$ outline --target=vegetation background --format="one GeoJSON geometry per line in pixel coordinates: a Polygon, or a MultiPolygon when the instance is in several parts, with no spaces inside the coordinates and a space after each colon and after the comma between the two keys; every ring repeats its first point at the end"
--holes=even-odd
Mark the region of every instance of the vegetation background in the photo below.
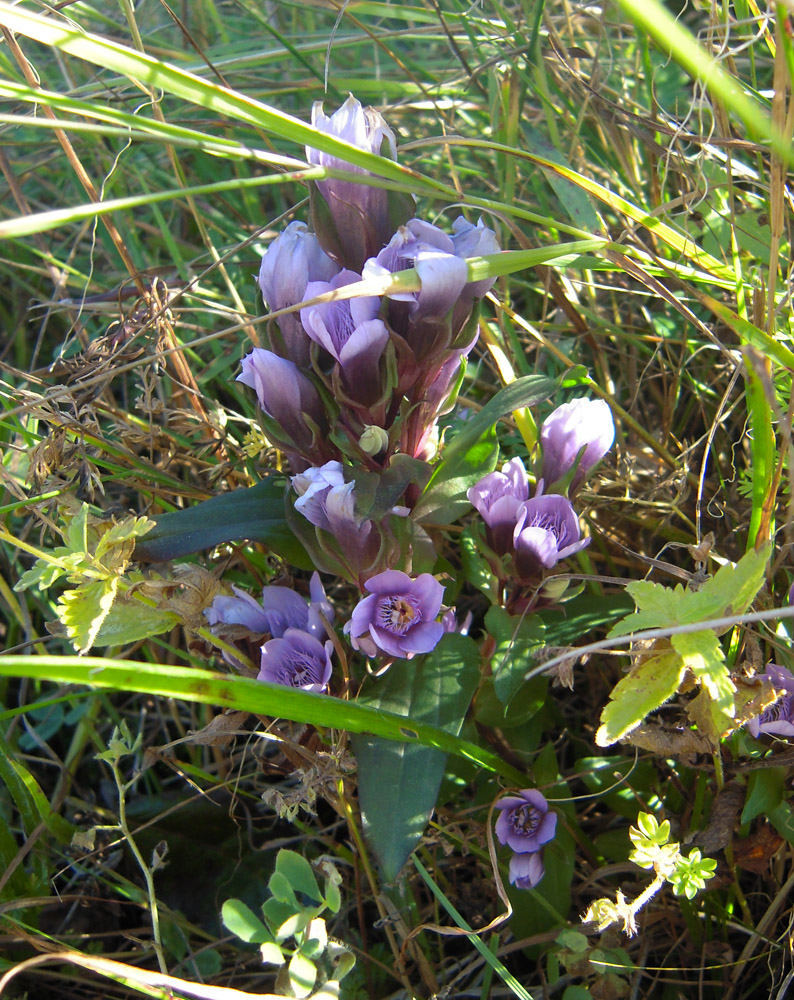
{"type": "MultiPolygon", "coordinates": [[[[747,998],[784,995],[791,980],[792,757],[785,745],[751,746],[737,733],[714,756],[677,753],[669,746],[620,746],[599,757],[593,735],[623,660],[599,651],[576,668],[573,690],[544,685],[502,726],[471,722],[467,736],[515,762],[530,759],[562,811],[556,858],[538,891],[511,894],[515,916],[480,939],[445,935],[427,925],[483,927],[502,912],[485,833],[495,777],[455,758],[406,887],[384,896],[357,827],[352,767],[343,730],[223,714],[220,687],[202,693],[196,674],[218,661],[200,617],[221,577],[249,588],[288,580],[283,562],[259,544],[223,544],[163,569],[150,613],[177,623],[161,636],[113,644],[80,660],[55,619],[62,582],[13,590],[35,558],[63,544],[63,522],[86,501],[96,517],[155,516],[252,483],[281,460],[263,438],[249,394],[235,380],[241,355],[257,343],[263,308],[254,278],[265,246],[290,219],[307,217],[303,130],[315,99],[334,109],[350,93],[381,110],[398,136],[399,160],[412,174],[419,215],[432,221],[484,212],[506,248],[531,250],[574,240],[591,242],[565,258],[502,276],[484,306],[480,340],[460,395],[475,409],[516,376],[584,367],[617,418],[619,443],[582,498],[593,542],[578,564],[605,608],[563,644],[601,639],[609,622],[630,609],[623,582],[651,577],[670,586],[772,538],[776,546],[758,608],[783,607],[791,584],[791,260],[792,6],[747,0],[619,0],[598,5],[570,0],[376,2],[213,0],[43,4],[0,2],[0,323],[2,642],[0,681],[0,940],[3,995],[23,997],[245,996],[275,989],[275,971],[219,921],[224,900],[263,901],[279,847],[333,860],[343,874],[342,905],[328,928],[358,959],[341,984],[342,997],[465,996],[747,998]],[[638,935],[582,933],[579,916],[597,895],[640,894],[645,875],[629,862],[628,829],[643,809],[671,819],[676,836],[720,860],[716,877],[695,901],[661,894],[641,915],[638,935]]],[[[768,660],[792,665],[786,618],[730,634],[730,663],[760,671],[768,660]]],[[[498,429],[504,455],[523,454],[522,427],[510,419],[498,429]]],[[[131,547],[118,552],[117,572],[135,572],[131,547]]]]}

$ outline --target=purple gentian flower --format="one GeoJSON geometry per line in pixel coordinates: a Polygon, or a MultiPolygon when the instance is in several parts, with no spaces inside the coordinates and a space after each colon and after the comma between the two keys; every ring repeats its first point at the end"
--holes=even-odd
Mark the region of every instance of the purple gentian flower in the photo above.
{"type": "MultiPolygon", "coordinates": [[[[339,267],[322,249],[315,235],[311,233],[303,222],[293,221],[269,246],[262,260],[258,279],[264,300],[271,312],[291,307],[307,298],[305,292],[309,282],[328,282],[338,273],[339,267]]],[[[283,338],[284,351],[275,352],[303,367],[308,367],[310,344],[297,313],[289,313],[275,319],[283,338]]]]}
{"type": "Polygon", "coordinates": [[[578,519],[570,501],[561,495],[548,494],[537,496],[524,502],[521,506],[514,530],[515,565],[520,579],[531,579],[544,569],[550,569],[559,561],[579,551],[589,544],[590,538],[582,539],[578,519]]]}
{"type": "Polygon", "coordinates": [[[516,524],[523,511],[523,504],[528,498],[528,480],[524,466],[519,458],[515,458],[504,464],[501,471],[488,474],[467,491],[468,499],[481,515],[486,524],[489,544],[498,555],[503,555],[513,550],[513,540],[516,524]]]}
{"type": "Polygon", "coordinates": [[[381,278],[400,271],[415,268],[422,284],[419,292],[392,293],[389,297],[394,300],[410,303],[411,318],[445,317],[460,298],[467,281],[467,267],[464,260],[456,255],[452,239],[436,226],[414,217],[398,230],[385,248],[373,258],[366,261],[362,272],[364,277],[381,278]]]}
{"type": "Polygon", "coordinates": [[[241,624],[256,633],[268,633],[275,638],[283,636],[288,629],[298,629],[319,638],[327,635],[320,613],[332,623],[334,612],[326,597],[319,575],[315,572],[311,578],[309,603],[292,589],[279,586],[263,587],[261,604],[245,592],[233,585],[234,597],[218,595],[204,612],[210,626],[218,624],[241,624]]]}
{"type": "Polygon", "coordinates": [[[768,707],[757,717],[748,721],[746,727],[753,737],[757,738],[761,733],[787,738],[794,738],[794,675],[785,668],[770,662],[761,678],[769,681],[776,690],[785,692],[776,702],[768,707]]]}
{"type": "Polygon", "coordinates": [[[550,812],[546,798],[536,789],[526,789],[513,796],[507,796],[499,800],[494,807],[501,811],[495,825],[495,832],[498,840],[518,854],[524,854],[536,852],[555,835],[557,818],[556,813],[550,812]]]}
{"type": "MultiPolygon", "coordinates": [[[[379,380],[376,376],[378,362],[389,338],[388,330],[382,320],[377,318],[381,303],[378,296],[365,296],[352,299],[333,301],[303,308],[300,314],[303,327],[310,338],[325,348],[341,367],[346,389],[357,399],[379,394],[379,380]]],[[[305,289],[305,298],[310,299],[361,280],[360,274],[344,269],[328,282],[312,281],[305,289]]]]}
{"type": "MultiPolygon", "coordinates": [[[[366,259],[375,254],[385,245],[398,226],[410,216],[414,202],[411,197],[372,186],[334,178],[317,181],[316,186],[322,198],[322,205],[312,196],[312,218],[320,241],[343,266],[358,271],[366,259]]],[[[396,145],[394,135],[379,112],[371,107],[364,108],[352,95],[330,118],[324,114],[322,102],[316,102],[312,109],[312,125],[317,129],[365,151],[396,160],[396,145]]],[[[312,164],[372,177],[370,172],[333,155],[306,146],[307,161],[312,164]]]]}
{"type": "Polygon", "coordinates": [[[580,486],[590,469],[601,460],[613,444],[615,432],[613,418],[608,404],[603,400],[590,400],[586,398],[578,398],[556,408],[544,422],[540,434],[543,455],[542,478],[549,487],[563,479],[574,467],[581,451],[581,458],[570,488],[572,493],[580,486]]]}
{"type": "Polygon", "coordinates": [[[541,851],[531,853],[513,853],[509,863],[509,881],[520,889],[532,889],[541,881],[545,872],[541,851]]]}
{"type": "Polygon", "coordinates": [[[291,627],[284,632],[282,637],[269,640],[261,648],[261,665],[257,680],[284,685],[321,693],[327,686],[332,672],[331,657],[333,645],[330,639],[323,644],[307,633],[291,627]]]}
{"type": "MultiPolygon", "coordinates": [[[[331,461],[320,467],[310,468],[292,478],[292,485],[299,497],[295,504],[295,509],[314,525],[331,533],[356,566],[367,566],[377,554],[369,543],[372,530],[372,521],[359,518],[355,513],[355,482],[344,482],[343,466],[337,461],[331,461]]],[[[376,535],[370,540],[377,549],[379,541],[376,535]]]]}
{"type": "Polygon", "coordinates": [[[315,442],[312,429],[306,421],[304,415],[321,429],[327,426],[320,398],[316,388],[294,363],[262,348],[255,348],[242,359],[242,372],[236,380],[254,389],[260,406],[268,416],[274,419],[285,432],[287,445],[293,445],[292,449],[310,457],[318,450],[324,450],[321,442],[315,442]]]}
{"type": "MultiPolygon", "coordinates": [[[[493,230],[484,225],[481,217],[476,226],[466,220],[463,216],[459,216],[452,224],[454,234],[452,240],[455,254],[462,258],[479,257],[501,252],[501,247],[493,230]]],[[[481,298],[488,292],[495,282],[496,278],[488,278],[466,283],[463,292],[464,297],[473,298],[481,298]]]]}
{"type": "Polygon", "coordinates": [[[435,620],[440,610],[444,591],[443,587],[429,572],[412,579],[402,571],[388,570],[370,578],[364,586],[371,593],[359,602],[343,630],[350,635],[353,647],[364,651],[367,656],[373,656],[380,650],[391,656],[410,659],[415,654],[428,652],[436,646],[444,633],[444,625],[435,620]]]}

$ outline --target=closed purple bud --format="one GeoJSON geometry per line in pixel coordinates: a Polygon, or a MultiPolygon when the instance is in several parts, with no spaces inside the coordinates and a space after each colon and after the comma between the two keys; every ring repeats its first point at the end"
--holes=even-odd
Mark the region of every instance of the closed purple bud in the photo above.
{"type": "Polygon", "coordinates": [[[514,796],[507,796],[499,800],[494,807],[501,811],[495,825],[495,833],[501,844],[506,845],[519,854],[536,852],[555,835],[557,818],[556,814],[549,811],[547,800],[537,789],[524,789],[514,796]]]}
{"type": "Polygon", "coordinates": [[[503,555],[513,550],[513,539],[515,527],[523,508],[523,504],[528,498],[528,483],[526,471],[520,459],[514,458],[503,465],[501,472],[489,473],[467,491],[468,499],[481,515],[487,526],[489,543],[498,555],[503,555]]]}
{"type": "MultiPolygon", "coordinates": [[[[265,301],[270,311],[276,311],[291,307],[305,299],[306,286],[311,282],[329,281],[338,273],[339,267],[322,249],[315,235],[311,233],[303,222],[294,221],[270,244],[262,260],[258,280],[265,301]]],[[[282,334],[284,345],[284,356],[301,366],[308,367],[310,345],[297,313],[290,313],[277,318],[276,322],[282,334]]]]}
{"type": "Polygon", "coordinates": [[[541,881],[545,873],[541,852],[513,854],[509,863],[509,881],[519,889],[532,889],[541,881]]]}
{"type": "Polygon", "coordinates": [[[590,542],[588,538],[582,539],[578,519],[570,501],[561,495],[549,494],[534,497],[521,505],[514,531],[515,565],[520,579],[529,579],[541,574],[543,569],[550,569],[559,561],[584,548],[590,542]]]}
{"type": "MultiPolygon", "coordinates": [[[[358,401],[370,402],[373,391],[377,395],[379,391],[379,380],[375,377],[379,360],[389,338],[388,330],[382,320],[377,318],[381,303],[378,296],[365,296],[351,299],[333,301],[303,308],[300,314],[303,327],[310,338],[325,348],[341,367],[346,390],[358,401]]],[[[311,282],[306,289],[305,298],[313,298],[333,290],[361,280],[360,274],[344,269],[329,282],[311,282]]]]}
{"type": "Polygon", "coordinates": [[[334,646],[330,640],[323,643],[307,633],[292,628],[286,630],[282,637],[269,640],[261,648],[261,665],[257,680],[289,686],[315,692],[322,692],[326,688],[332,674],[331,654],[334,646]]]}
{"type": "Polygon", "coordinates": [[[311,454],[313,449],[313,434],[303,415],[307,415],[320,429],[326,424],[319,395],[313,384],[298,368],[294,363],[262,348],[255,348],[242,359],[242,372],[236,379],[255,390],[260,407],[279,424],[296,450],[305,454],[311,454]]]}
{"type": "Polygon", "coordinates": [[[549,486],[562,480],[573,468],[580,452],[584,449],[579,465],[571,484],[571,492],[577,489],[593,466],[602,459],[614,442],[614,423],[610,409],[606,401],[578,398],[556,408],[543,423],[540,434],[543,455],[542,478],[549,486]]]}
{"type": "MultiPolygon", "coordinates": [[[[322,206],[312,195],[312,217],[321,243],[344,266],[358,271],[366,259],[379,251],[402,222],[410,216],[413,205],[413,198],[373,186],[334,178],[316,181],[316,186],[322,198],[322,206]]],[[[324,114],[322,102],[314,103],[312,110],[312,124],[316,129],[368,152],[396,159],[396,147],[394,135],[379,112],[370,107],[364,108],[352,95],[330,118],[324,114]]],[[[363,168],[346,162],[337,156],[306,146],[307,161],[312,164],[368,176],[373,175],[363,168]]]]}
{"type": "Polygon", "coordinates": [[[369,579],[364,587],[371,593],[359,602],[343,631],[350,635],[352,646],[373,657],[379,650],[391,656],[410,659],[416,654],[429,652],[436,646],[444,633],[444,625],[435,620],[440,610],[444,589],[430,573],[424,573],[413,579],[401,571],[387,570],[369,579]]]}
{"type": "Polygon", "coordinates": [[[746,723],[746,727],[753,737],[757,738],[761,733],[787,738],[794,738],[794,675],[785,668],[770,662],[761,678],[769,681],[775,690],[785,692],[775,703],[766,708],[760,715],[746,723]]]}

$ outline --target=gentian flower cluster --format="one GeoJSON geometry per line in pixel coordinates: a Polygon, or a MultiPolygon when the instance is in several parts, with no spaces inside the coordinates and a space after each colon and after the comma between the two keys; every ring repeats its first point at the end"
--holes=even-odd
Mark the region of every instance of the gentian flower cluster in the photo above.
{"type": "Polygon", "coordinates": [[[323,617],[331,623],[335,615],[317,574],[313,573],[310,586],[310,599],[309,603],[288,587],[270,586],[263,588],[261,603],[237,587],[232,587],[234,596],[218,595],[204,613],[213,631],[220,631],[220,626],[239,625],[258,635],[268,634],[270,638],[260,647],[260,667],[257,679],[317,692],[326,690],[332,672],[331,655],[334,645],[327,638],[323,617]]]}
{"type": "MultiPolygon", "coordinates": [[[[466,258],[500,252],[495,233],[480,220],[476,225],[460,217],[453,223],[452,234],[414,216],[414,198],[357,181],[328,178],[311,184],[312,233],[303,222],[294,221],[270,244],[260,267],[259,285],[270,312],[285,311],[268,322],[265,345],[244,358],[240,381],[255,389],[268,437],[289,456],[296,472],[332,461],[364,462],[370,470],[385,469],[396,451],[418,457],[431,437],[460,364],[474,345],[478,331],[471,319],[476,301],[490,290],[491,278],[468,283],[466,258]],[[365,278],[382,279],[407,268],[417,268],[421,290],[384,299],[376,295],[345,296],[345,289],[365,278]],[[295,304],[335,293],[340,296],[294,310],[295,304]]],[[[392,158],[396,157],[395,137],[379,113],[351,97],[329,118],[318,103],[312,110],[313,126],[364,151],[392,158]]],[[[308,162],[370,178],[372,174],[307,146],[308,162]]]]}
{"type": "Polygon", "coordinates": [[[509,881],[522,889],[534,888],[542,879],[544,872],[541,848],[555,836],[557,815],[549,810],[547,800],[537,789],[526,789],[513,796],[506,796],[495,804],[500,813],[495,825],[495,833],[500,843],[509,847],[513,852],[509,865],[509,881]]]}
{"type": "MultiPolygon", "coordinates": [[[[527,585],[537,585],[545,573],[559,562],[584,548],[590,540],[582,537],[578,518],[567,493],[577,490],[587,474],[605,455],[614,440],[614,425],[607,403],[581,398],[560,406],[547,418],[541,429],[542,462],[541,473],[535,495],[530,497],[528,473],[520,459],[515,458],[505,464],[500,472],[489,473],[468,491],[468,498],[485,522],[487,544],[500,560],[510,556],[512,564],[512,574],[516,580],[527,585]],[[560,492],[543,492],[549,485],[560,492]]],[[[504,569],[496,566],[497,575],[504,578],[504,569]]]]}

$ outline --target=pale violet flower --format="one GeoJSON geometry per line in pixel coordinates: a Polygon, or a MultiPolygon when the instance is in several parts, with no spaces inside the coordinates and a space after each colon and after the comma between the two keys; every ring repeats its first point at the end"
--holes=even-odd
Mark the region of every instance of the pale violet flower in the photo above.
{"type": "Polygon", "coordinates": [[[291,588],[276,586],[263,587],[261,603],[239,588],[233,585],[234,596],[217,595],[204,613],[210,626],[221,624],[237,624],[245,626],[254,633],[268,633],[275,638],[283,636],[288,629],[297,629],[318,637],[325,637],[326,632],[321,615],[331,622],[334,618],[334,612],[326,597],[319,575],[315,572],[311,577],[310,588],[310,598],[308,602],[291,588]]]}
{"type": "Polygon", "coordinates": [[[265,413],[275,420],[285,435],[285,448],[308,455],[324,450],[322,441],[315,441],[313,431],[306,418],[319,428],[324,428],[326,422],[320,398],[316,388],[294,363],[262,348],[255,348],[242,359],[242,372],[236,379],[255,390],[259,404],[265,413]]]}
{"type": "Polygon", "coordinates": [[[387,570],[369,579],[364,586],[370,594],[359,602],[344,630],[350,637],[352,645],[369,656],[374,656],[379,650],[391,656],[410,659],[416,654],[429,652],[436,646],[445,631],[444,625],[436,620],[441,607],[444,589],[430,573],[424,573],[413,579],[401,571],[387,570]]]}
{"type": "Polygon", "coordinates": [[[486,524],[489,544],[497,554],[502,555],[512,551],[515,528],[529,494],[527,474],[522,462],[519,458],[513,458],[502,466],[501,471],[488,474],[467,491],[468,499],[480,514],[486,524]]]}
{"type": "Polygon", "coordinates": [[[271,639],[261,647],[261,663],[257,680],[289,686],[319,693],[327,687],[332,671],[331,656],[334,644],[329,640],[323,643],[309,634],[298,629],[288,628],[280,638],[271,639]]]}
{"type": "Polygon", "coordinates": [[[574,467],[580,454],[579,464],[571,484],[571,492],[575,491],[584,480],[587,474],[606,454],[614,442],[615,430],[611,411],[606,401],[578,398],[556,408],[543,423],[540,434],[543,455],[542,476],[544,483],[549,487],[565,478],[574,467]]]}
{"type": "MultiPolygon", "coordinates": [[[[338,273],[339,267],[322,249],[316,237],[303,222],[294,221],[270,243],[262,259],[258,280],[264,300],[271,312],[291,307],[307,298],[306,289],[310,282],[328,282],[338,273]]],[[[284,314],[275,320],[282,334],[284,350],[275,352],[304,367],[308,367],[310,342],[302,326],[298,312],[284,314]]]]}
{"type": "Polygon", "coordinates": [[[495,825],[495,833],[500,843],[509,847],[514,853],[510,860],[509,874],[510,882],[523,889],[534,888],[543,877],[542,847],[555,837],[557,816],[549,810],[548,803],[544,796],[537,789],[525,789],[514,795],[506,796],[498,801],[495,807],[500,813],[495,825]]]}
{"type": "Polygon", "coordinates": [[[746,722],[746,727],[753,737],[757,738],[762,734],[772,735],[789,739],[794,738],[794,675],[785,668],[770,662],[761,678],[769,681],[776,690],[784,692],[775,703],[766,708],[762,714],[746,722]]]}
{"type": "MultiPolygon", "coordinates": [[[[389,338],[388,331],[383,321],[378,318],[380,299],[376,296],[361,296],[350,299],[343,299],[304,307],[300,314],[302,325],[309,337],[324,348],[341,367],[345,388],[356,401],[370,402],[372,397],[379,395],[378,362],[389,338]]],[[[314,280],[305,288],[305,298],[310,299],[347,285],[360,281],[360,274],[344,269],[328,282],[314,280]]]]}
{"type": "Polygon", "coordinates": [[[555,566],[557,562],[579,551],[589,543],[589,538],[582,538],[578,519],[570,501],[561,495],[549,494],[534,497],[521,505],[514,531],[514,562],[520,579],[530,579],[555,566]]]}
{"type": "MultiPolygon", "coordinates": [[[[375,185],[367,185],[335,178],[329,178],[315,182],[323,204],[312,194],[312,218],[321,245],[344,266],[359,272],[366,259],[374,255],[384,246],[400,224],[410,217],[414,202],[411,196],[388,191],[375,185]]],[[[322,102],[314,103],[312,110],[312,124],[316,129],[367,152],[396,160],[396,146],[394,135],[379,112],[370,107],[365,108],[352,95],[331,117],[324,114],[322,102]]],[[[307,146],[306,151],[308,163],[372,177],[370,172],[335,155],[307,146]]]]}
{"type": "Polygon", "coordinates": [[[509,863],[509,881],[520,889],[530,889],[535,887],[542,879],[545,873],[541,852],[513,854],[509,863]]]}

